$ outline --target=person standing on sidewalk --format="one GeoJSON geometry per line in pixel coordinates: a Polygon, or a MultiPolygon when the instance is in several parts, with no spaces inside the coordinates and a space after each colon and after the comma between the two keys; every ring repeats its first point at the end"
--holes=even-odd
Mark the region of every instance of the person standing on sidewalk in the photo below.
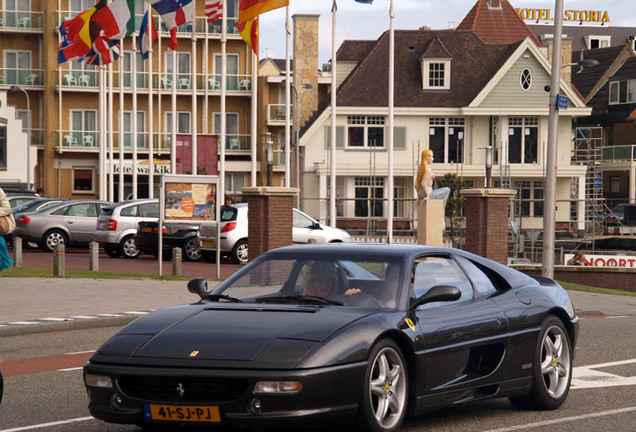
{"type": "MultiPolygon", "coordinates": [[[[8,250],[6,243],[4,239],[4,236],[0,234],[0,278],[2,270],[10,267],[14,263],[10,256],[8,250]]],[[[8,216],[12,217],[11,207],[9,202],[3,190],[0,187],[0,217],[4,216],[8,216]]]]}

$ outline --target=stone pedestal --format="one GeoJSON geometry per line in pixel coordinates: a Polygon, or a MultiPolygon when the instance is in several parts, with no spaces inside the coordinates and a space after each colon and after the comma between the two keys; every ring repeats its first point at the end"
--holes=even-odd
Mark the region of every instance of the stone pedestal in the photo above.
{"type": "Polygon", "coordinates": [[[249,259],[252,260],[269,250],[284,246],[292,245],[293,210],[293,199],[298,193],[298,188],[270,187],[250,187],[242,189],[243,196],[247,198],[249,206],[248,211],[248,241],[249,259]]]}
{"type": "Polygon", "coordinates": [[[516,191],[508,189],[466,189],[459,192],[466,200],[466,250],[481,256],[488,258],[506,265],[508,257],[509,207],[510,198],[516,196],[516,191]]]}
{"type": "Polygon", "coordinates": [[[418,227],[417,230],[417,244],[433,246],[443,246],[443,232],[444,226],[443,221],[444,215],[443,200],[439,199],[430,199],[426,201],[419,201],[417,208],[418,227]]]}

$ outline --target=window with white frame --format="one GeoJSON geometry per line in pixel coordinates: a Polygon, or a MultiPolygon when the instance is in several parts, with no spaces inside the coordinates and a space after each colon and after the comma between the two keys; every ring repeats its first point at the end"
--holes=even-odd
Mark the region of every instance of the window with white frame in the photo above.
{"type": "Polygon", "coordinates": [[[538,181],[514,181],[513,187],[518,190],[521,204],[521,216],[526,217],[543,217],[544,203],[544,197],[545,181],[542,180],[538,181]]]}
{"type": "Polygon", "coordinates": [[[405,178],[400,177],[396,177],[394,180],[394,195],[393,210],[395,217],[400,218],[406,217],[406,195],[405,178]]]}
{"type": "Polygon", "coordinates": [[[124,131],[124,148],[132,148],[133,142],[133,136],[136,136],[137,148],[147,148],[146,133],[146,112],[137,110],[137,116],[136,133],[133,133],[133,128],[132,121],[133,115],[132,111],[124,111],[123,115],[124,131]]]}
{"type": "Polygon", "coordinates": [[[509,147],[509,153],[508,157],[510,163],[517,163],[532,164],[537,162],[538,140],[538,117],[509,117],[509,131],[508,135],[509,147]]]}
{"type": "Polygon", "coordinates": [[[26,133],[28,133],[30,126],[30,116],[28,111],[26,110],[16,110],[16,116],[22,123],[22,131],[26,133]]]}
{"type": "Polygon", "coordinates": [[[84,110],[72,109],[71,112],[71,127],[72,131],[77,132],[97,132],[97,110],[84,110]]]}
{"type": "Polygon", "coordinates": [[[442,163],[463,163],[465,122],[464,117],[453,117],[449,118],[435,117],[429,118],[429,148],[434,154],[435,162],[442,163]]]}
{"type": "MultiPolygon", "coordinates": [[[[238,113],[226,113],[226,150],[237,150],[241,149],[240,135],[238,135],[239,121],[239,117],[238,113]]],[[[221,131],[221,113],[213,113],[213,133],[219,135],[221,131]]]]}
{"type": "MultiPolygon", "coordinates": [[[[177,112],[177,125],[176,134],[190,134],[191,126],[191,112],[177,112]]],[[[172,133],[172,112],[165,112],[165,132],[169,134],[172,133]]]]}
{"type": "Polygon", "coordinates": [[[422,75],[423,89],[433,90],[450,89],[450,85],[451,59],[422,59],[422,75]]]}
{"type": "MultiPolygon", "coordinates": [[[[132,78],[133,72],[132,53],[129,51],[125,51],[123,57],[124,85],[124,87],[128,88],[132,87],[132,78]]],[[[137,87],[146,88],[146,63],[141,56],[141,52],[137,51],[137,55],[135,56],[136,62],[136,73],[137,81],[136,83],[137,87]]],[[[171,64],[170,67],[171,70],[171,64]]]]}
{"type": "Polygon", "coordinates": [[[613,81],[609,83],[609,104],[619,104],[632,103],[636,102],[636,79],[629,80],[613,81]]]}
{"type": "Polygon", "coordinates": [[[382,116],[347,116],[347,146],[351,148],[378,147],[384,147],[384,132],[385,118],[382,116]]]}
{"type": "Polygon", "coordinates": [[[588,49],[605,48],[611,46],[611,36],[607,35],[589,35],[585,37],[586,44],[588,49]]]}
{"type": "Polygon", "coordinates": [[[525,68],[521,71],[520,78],[520,84],[523,90],[529,90],[532,84],[532,74],[530,70],[526,68],[525,68]]]}
{"type": "Polygon", "coordinates": [[[73,167],[73,193],[94,193],[94,168],[87,168],[73,167]]]}
{"type": "Polygon", "coordinates": [[[241,193],[241,191],[247,184],[247,173],[225,173],[225,190],[226,194],[229,192],[234,195],[241,193]]]}
{"type": "MultiPolygon", "coordinates": [[[[176,83],[178,89],[191,89],[191,53],[179,51],[180,52],[176,52],[176,83]]],[[[172,56],[174,52],[171,50],[166,50],[166,71],[168,79],[172,79],[172,56]]]]}
{"type": "Polygon", "coordinates": [[[384,178],[374,177],[355,177],[355,196],[354,217],[383,217],[383,200],[384,178]]]}
{"type": "MultiPolygon", "coordinates": [[[[226,81],[227,79],[226,88],[228,90],[239,90],[239,54],[232,54],[228,53],[226,63],[226,81]]],[[[219,54],[214,54],[214,64],[215,78],[219,84],[221,82],[222,64],[222,56],[219,54]]]]}
{"type": "Polygon", "coordinates": [[[69,0],[69,6],[71,11],[76,12],[80,12],[89,9],[95,5],[95,1],[93,0],[69,0]]]}
{"type": "MultiPolygon", "coordinates": [[[[34,73],[31,69],[32,63],[32,55],[31,51],[23,50],[3,50],[4,58],[4,84],[27,84],[27,79],[34,73]]],[[[32,85],[35,82],[31,82],[32,85]]]]}

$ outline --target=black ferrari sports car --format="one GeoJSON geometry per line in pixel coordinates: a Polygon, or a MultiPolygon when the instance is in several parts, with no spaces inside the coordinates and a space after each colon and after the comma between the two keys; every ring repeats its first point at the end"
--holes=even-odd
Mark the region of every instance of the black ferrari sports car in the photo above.
{"type": "Polygon", "coordinates": [[[444,406],[506,396],[517,408],[546,410],[558,408],[568,396],[578,321],[568,295],[559,284],[547,278],[532,278],[505,266],[461,250],[413,245],[332,244],[288,247],[268,251],[209,292],[204,278],[190,280],[187,288],[201,297],[197,303],[162,309],[135,320],[102,345],[83,368],[91,415],[108,422],[155,426],[162,423],[213,424],[276,429],[343,422],[363,431],[398,431],[406,415],[415,415],[444,406]]]}

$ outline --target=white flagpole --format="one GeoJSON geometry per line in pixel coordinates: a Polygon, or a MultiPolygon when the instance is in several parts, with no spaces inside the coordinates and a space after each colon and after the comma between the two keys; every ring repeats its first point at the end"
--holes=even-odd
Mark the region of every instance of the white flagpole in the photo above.
{"type": "Polygon", "coordinates": [[[99,76],[100,80],[99,95],[99,122],[100,126],[99,131],[99,200],[106,200],[107,196],[105,176],[105,157],[106,135],[107,126],[106,123],[106,104],[105,85],[106,87],[105,78],[105,66],[99,66],[99,76]]]}
{"type": "Polygon", "coordinates": [[[388,131],[389,135],[388,140],[388,178],[387,209],[388,213],[387,222],[387,242],[392,244],[393,236],[393,224],[394,208],[393,204],[394,198],[394,172],[393,168],[394,144],[394,57],[395,40],[394,21],[395,16],[394,7],[394,1],[391,0],[389,13],[390,21],[390,36],[389,59],[389,87],[388,92],[389,106],[388,131]]]}
{"type": "MultiPolygon", "coordinates": [[[[215,211],[216,209],[217,231],[217,241],[220,241],[220,215],[221,217],[220,208],[224,202],[225,180],[225,154],[226,132],[226,108],[225,104],[226,100],[226,82],[227,66],[226,51],[227,35],[226,31],[227,21],[227,11],[226,2],[223,0],[222,7],[223,12],[222,15],[221,52],[221,80],[220,84],[221,88],[220,103],[220,131],[219,142],[217,147],[220,151],[219,160],[219,173],[217,186],[215,211]]],[[[220,247],[216,248],[216,277],[220,279],[220,247]]]]}
{"type": "Polygon", "coordinates": [[[195,30],[196,22],[196,18],[192,25],[192,76],[191,80],[192,96],[192,135],[191,133],[192,141],[191,145],[192,157],[192,175],[198,175],[197,166],[197,160],[198,162],[197,153],[198,150],[197,145],[197,126],[198,122],[197,91],[197,67],[196,34],[195,30]]]}
{"type": "Polygon", "coordinates": [[[137,60],[138,50],[136,37],[131,37],[132,45],[132,51],[131,55],[132,69],[132,87],[133,92],[132,97],[132,117],[131,121],[132,137],[132,199],[138,199],[138,177],[137,173],[138,157],[137,152],[138,148],[137,135],[138,130],[137,119],[137,60]]]}
{"type": "MultiPolygon", "coordinates": [[[[124,109],[124,75],[123,71],[124,63],[120,60],[118,63],[119,87],[119,100],[118,123],[118,141],[119,163],[119,172],[118,201],[120,202],[124,201],[124,125],[124,115],[123,117],[124,109]]],[[[124,38],[121,39],[121,58],[124,59],[124,38]]]]}
{"type": "Polygon", "coordinates": [[[257,94],[257,79],[258,57],[252,50],[252,63],[251,80],[252,84],[251,93],[251,148],[251,187],[256,187],[257,183],[257,130],[258,103],[257,94]]]}
{"type": "Polygon", "coordinates": [[[146,1],[145,6],[149,13],[148,26],[146,30],[148,34],[149,48],[148,57],[146,66],[148,71],[148,158],[149,162],[148,185],[148,198],[154,198],[154,142],[153,138],[154,120],[153,116],[154,112],[153,85],[152,75],[153,67],[153,58],[152,54],[153,50],[153,43],[152,38],[153,34],[152,29],[153,24],[152,11],[149,4],[146,1]]]}
{"type": "Polygon", "coordinates": [[[334,0],[332,8],[332,45],[331,94],[331,130],[330,153],[330,199],[329,204],[330,226],[336,227],[336,207],[335,203],[336,199],[336,102],[337,104],[336,95],[337,90],[336,79],[336,35],[337,13],[337,5],[336,0],[334,0]]]}
{"type": "Polygon", "coordinates": [[[113,104],[113,64],[112,62],[108,64],[108,174],[108,199],[110,202],[114,202],[114,174],[113,170],[114,150],[114,138],[113,134],[114,130],[113,125],[114,127],[113,113],[114,109],[113,104]]]}
{"type": "Polygon", "coordinates": [[[285,116],[285,145],[284,149],[285,163],[285,171],[284,186],[288,188],[290,187],[290,155],[291,123],[290,119],[291,111],[291,83],[290,60],[291,51],[290,26],[290,10],[289,6],[286,6],[286,21],[285,25],[286,37],[286,63],[285,96],[286,115],[285,116]]]}
{"type": "Polygon", "coordinates": [[[177,51],[172,51],[172,60],[171,64],[172,70],[171,79],[172,83],[171,100],[171,113],[172,111],[171,120],[171,174],[176,174],[176,147],[177,121],[176,98],[176,67],[177,63],[176,61],[177,51]]]}

